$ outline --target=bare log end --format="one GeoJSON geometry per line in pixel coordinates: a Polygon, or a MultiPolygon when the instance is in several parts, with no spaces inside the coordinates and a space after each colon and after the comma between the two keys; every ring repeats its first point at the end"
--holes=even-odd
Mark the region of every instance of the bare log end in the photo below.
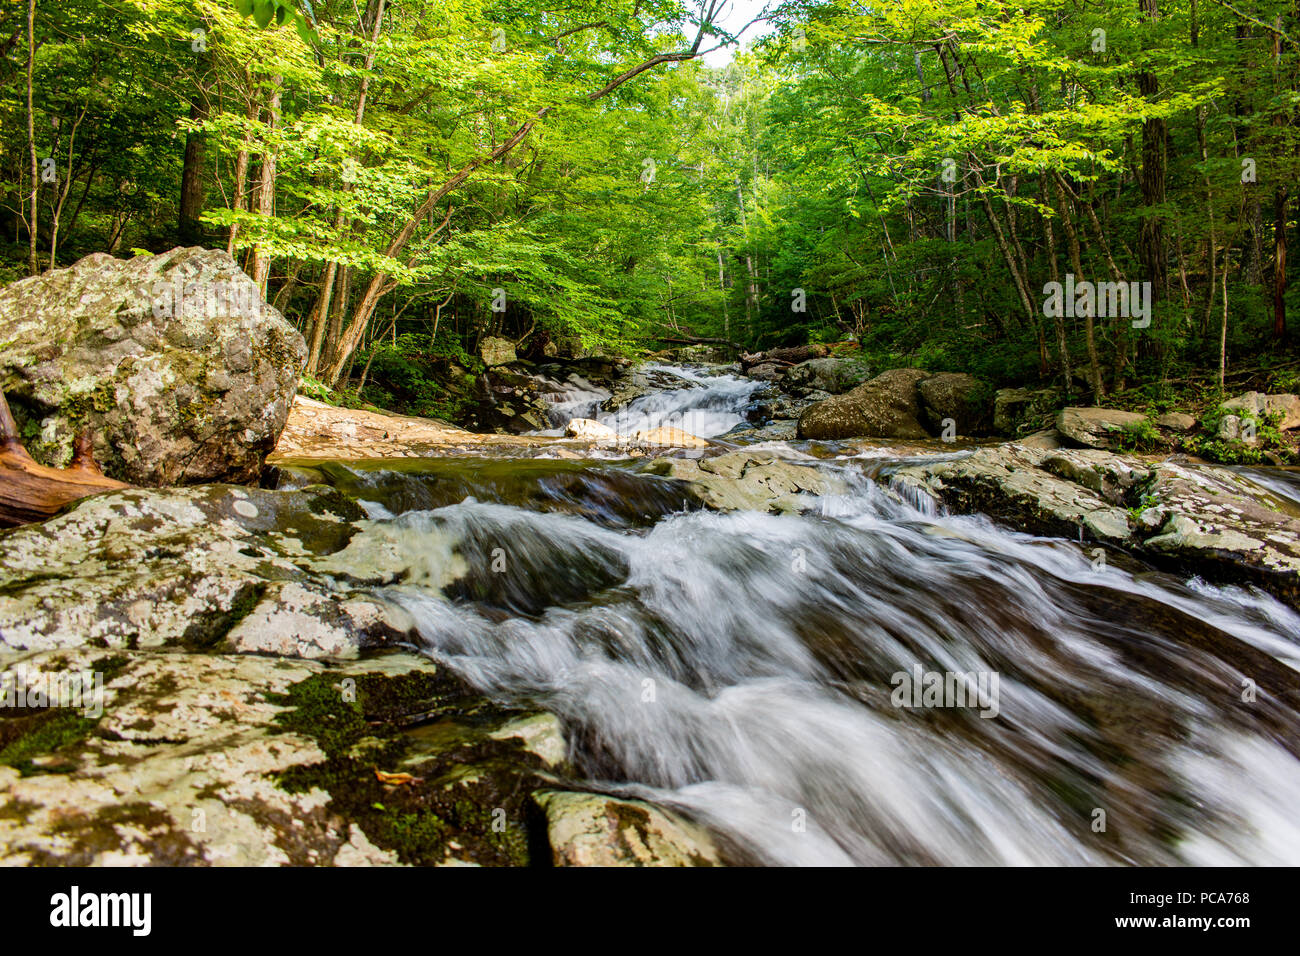
{"type": "Polygon", "coordinates": [[[13,417],[4,394],[0,391],[0,527],[11,527],[48,519],[69,503],[94,494],[131,486],[103,475],[93,457],[92,438],[90,430],[84,430],[77,436],[72,463],[67,469],[49,468],[34,461],[21,443],[13,417]]]}

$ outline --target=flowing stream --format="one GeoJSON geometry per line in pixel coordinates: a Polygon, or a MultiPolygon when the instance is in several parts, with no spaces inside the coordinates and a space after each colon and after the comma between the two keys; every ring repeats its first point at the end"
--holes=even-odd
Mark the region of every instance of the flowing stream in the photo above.
{"type": "MultiPolygon", "coordinates": [[[[1117,554],[1102,567],[1076,542],[1013,533],[983,518],[947,516],[903,501],[888,491],[889,463],[834,458],[811,462],[844,478],[850,493],[811,501],[815,510],[799,516],[701,511],[669,482],[616,462],[443,463],[421,471],[337,466],[336,479],[350,481],[418,566],[444,569],[442,587],[410,581],[383,591],[415,616],[426,651],[495,696],[543,705],[563,718],[577,772],[595,785],[678,808],[713,829],[735,860],[774,864],[1300,864],[1300,616],[1269,596],[1159,573],[1117,554]],[[947,707],[898,689],[918,674],[964,674],[983,691],[947,707]]],[[[644,395],[620,414],[635,427],[672,426],[717,435],[739,422],[753,382],[681,369],[690,386],[644,395]]]]}

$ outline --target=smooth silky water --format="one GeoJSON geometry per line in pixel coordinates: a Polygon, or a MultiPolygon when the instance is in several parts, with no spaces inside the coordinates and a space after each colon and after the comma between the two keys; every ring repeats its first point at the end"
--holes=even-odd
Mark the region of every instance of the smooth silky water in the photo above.
{"type": "MultiPolygon", "coordinates": [[[[951,517],[888,490],[888,461],[810,461],[801,462],[837,472],[851,491],[810,501],[805,515],[705,512],[668,480],[638,474],[634,464],[517,462],[515,472],[452,462],[402,470],[335,465],[335,482],[368,482],[368,509],[420,566],[442,563],[449,584],[399,584],[381,590],[417,620],[423,650],[500,699],[544,706],[564,719],[574,766],[592,784],[679,808],[714,829],[736,861],[778,864],[1300,864],[1300,617],[1268,595],[1160,574],[1117,552],[1008,531],[981,517],[951,517]],[[924,672],[997,676],[995,706],[899,706],[896,676],[924,672]]],[[[648,394],[620,413],[634,427],[709,423],[715,435],[740,422],[754,383],[683,368],[694,387],[648,394]]]]}

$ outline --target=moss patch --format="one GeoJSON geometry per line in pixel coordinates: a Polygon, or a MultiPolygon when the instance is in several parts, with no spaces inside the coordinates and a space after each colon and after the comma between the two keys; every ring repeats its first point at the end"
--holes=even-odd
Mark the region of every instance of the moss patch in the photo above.
{"type": "Polygon", "coordinates": [[[530,850],[543,823],[528,796],[546,783],[536,774],[544,767],[540,758],[524,749],[519,739],[493,740],[480,729],[499,724],[509,713],[478,695],[455,676],[440,670],[395,675],[326,673],[313,676],[270,698],[292,708],[276,717],[278,725],[314,739],[328,758],[323,763],[290,768],[275,777],[280,786],[293,793],[319,788],[330,794],[330,810],[358,825],[375,845],[393,851],[403,863],[435,865],[450,858],[487,865],[545,864],[550,857],[530,850]],[[446,734],[447,745],[430,754],[408,729],[448,721],[465,732],[446,734]],[[376,772],[410,774],[414,780],[398,785],[381,782],[376,772]]]}

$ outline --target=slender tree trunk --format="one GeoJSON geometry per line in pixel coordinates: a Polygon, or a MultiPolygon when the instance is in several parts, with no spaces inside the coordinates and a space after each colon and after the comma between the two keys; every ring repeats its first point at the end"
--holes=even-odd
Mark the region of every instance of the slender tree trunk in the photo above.
{"type": "MultiPolygon", "coordinates": [[[[275,183],[278,157],[273,144],[269,141],[260,158],[259,181],[256,212],[260,218],[270,219],[274,214],[275,183]]],[[[262,296],[266,296],[270,265],[270,259],[259,242],[253,249],[251,278],[258,286],[262,296]]],[[[268,104],[267,133],[273,135],[279,124],[282,89],[282,77],[278,75],[271,78],[272,90],[268,104]]]]}
{"type": "MultiPolygon", "coordinates": [[[[203,211],[204,197],[205,151],[204,134],[198,130],[187,131],[183,163],[178,220],[178,237],[182,245],[198,245],[202,239],[202,228],[199,220],[203,211]]],[[[197,124],[208,119],[210,107],[208,95],[210,80],[201,77],[191,99],[189,119],[197,124]]],[[[202,56],[200,68],[201,74],[205,73],[206,56],[202,56]]]]}
{"type": "Polygon", "coordinates": [[[38,205],[39,179],[39,168],[36,147],[34,124],[34,84],[33,80],[35,40],[34,35],[34,27],[36,0],[29,0],[27,16],[28,47],[26,65],[26,104],[27,134],[30,163],[31,189],[29,208],[29,251],[28,268],[30,274],[35,275],[39,272],[37,254],[39,209],[38,205]]]}
{"type": "Polygon", "coordinates": [[[1274,258],[1273,291],[1273,309],[1274,313],[1273,336],[1277,341],[1285,338],[1287,330],[1285,296],[1286,289],[1287,225],[1288,188],[1284,185],[1279,185],[1275,191],[1274,258]]]}

